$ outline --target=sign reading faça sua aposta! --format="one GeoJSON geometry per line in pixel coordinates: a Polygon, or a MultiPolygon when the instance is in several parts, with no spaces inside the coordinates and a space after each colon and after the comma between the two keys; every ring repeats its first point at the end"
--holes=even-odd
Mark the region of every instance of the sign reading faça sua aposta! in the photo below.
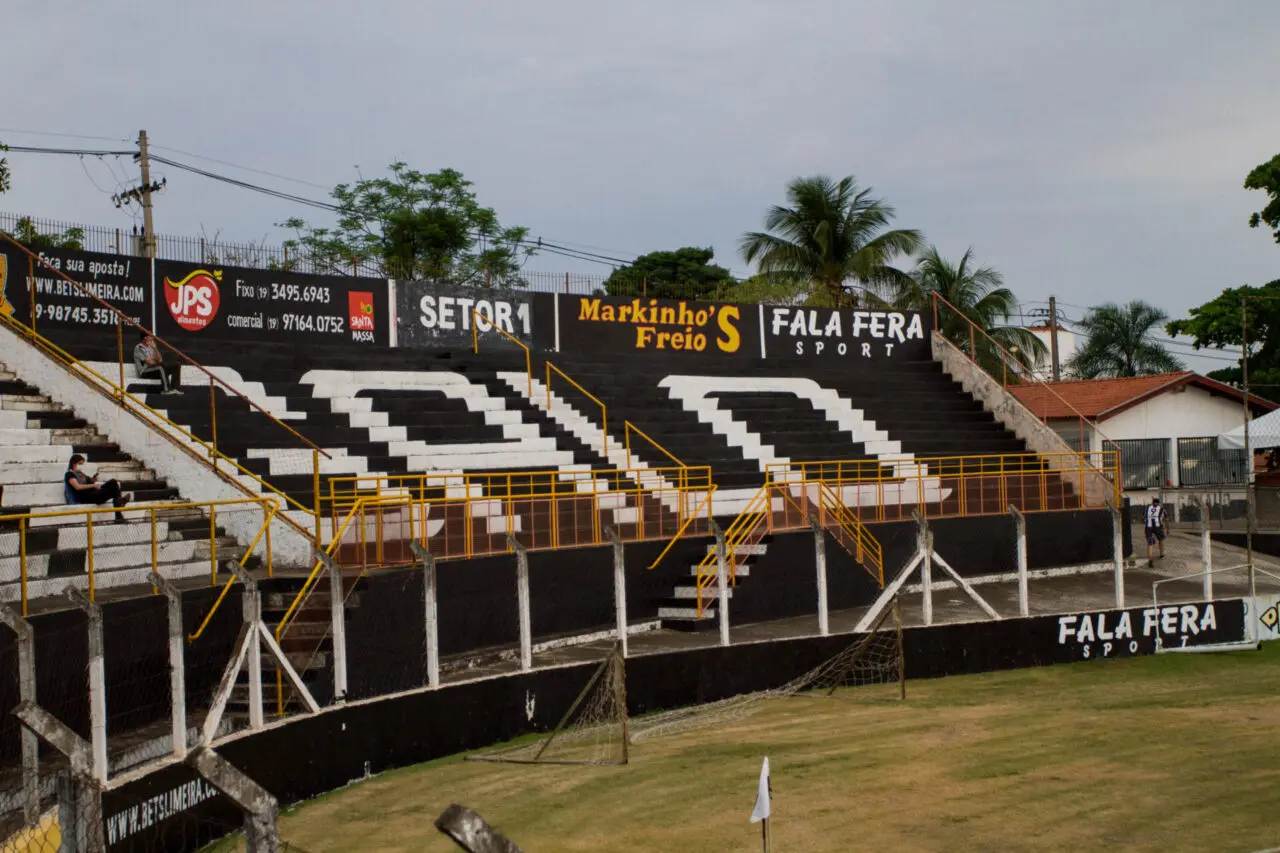
{"type": "Polygon", "coordinates": [[[306,275],[232,267],[157,261],[155,266],[156,332],[178,346],[192,339],[293,342],[305,345],[385,345],[389,343],[387,285],[385,280],[306,275]]]}
{"type": "Polygon", "coordinates": [[[141,258],[59,249],[36,250],[38,261],[7,242],[0,245],[0,312],[11,316],[62,344],[66,339],[60,333],[69,330],[101,329],[114,331],[117,321],[113,308],[134,322],[149,324],[151,311],[150,261],[141,258]]]}

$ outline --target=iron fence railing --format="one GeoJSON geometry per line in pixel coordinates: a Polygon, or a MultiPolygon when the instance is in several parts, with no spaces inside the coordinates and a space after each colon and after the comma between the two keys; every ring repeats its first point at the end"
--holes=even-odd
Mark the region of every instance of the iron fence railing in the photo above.
{"type": "Polygon", "coordinates": [[[1226,484],[1243,484],[1246,478],[1245,455],[1243,449],[1225,450],[1219,448],[1216,437],[1179,438],[1176,443],[1179,483],[1183,486],[1196,486],[1226,484]]]}

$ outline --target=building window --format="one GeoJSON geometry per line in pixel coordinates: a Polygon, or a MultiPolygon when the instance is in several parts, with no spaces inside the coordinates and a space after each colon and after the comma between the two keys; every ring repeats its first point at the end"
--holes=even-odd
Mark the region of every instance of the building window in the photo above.
{"type": "Polygon", "coordinates": [[[1177,453],[1180,485],[1185,486],[1243,484],[1246,475],[1244,450],[1219,450],[1216,437],[1200,437],[1195,438],[1181,438],[1177,440],[1177,453]]]}
{"type": "Polygon", "coordinates": [[[1163,487],[1167,481],[1167,439],[1137,439],[1108,442],[1106,449],[1118,450],[1124,489],[1146,489],[1163,487]]]}

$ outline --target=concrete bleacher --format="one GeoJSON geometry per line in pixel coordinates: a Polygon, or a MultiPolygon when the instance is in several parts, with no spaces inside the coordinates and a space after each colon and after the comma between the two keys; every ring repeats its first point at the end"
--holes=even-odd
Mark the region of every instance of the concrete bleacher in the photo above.
{"type": "MultiPolygon", "coordinates": [[[[29,600],[59,597],[68,584],[87,587],[89,534],[84,514],[63,514],[78,508],[65,505],[62,479],[73,453],[86,456],[85,470],[103,481],[115,479],[133,500],[124,512],[124,523],[116,523],[111,510],[94,516],[94,585],[98,589],[147,584],[152,562],[152,513],[154,508],[156,561],[163,575],[176,580],[209,573],[211,553],[208,519],[197,510],[173,506],[181,500],[178,490],[134,459],[89,424],[0,366],[0,600],[13,601],[21,597],[21,573],[25,553],[29,600]]],[[[217,558],[239,556],[236,541],[219,530],[217,536],[217,558]]]]}

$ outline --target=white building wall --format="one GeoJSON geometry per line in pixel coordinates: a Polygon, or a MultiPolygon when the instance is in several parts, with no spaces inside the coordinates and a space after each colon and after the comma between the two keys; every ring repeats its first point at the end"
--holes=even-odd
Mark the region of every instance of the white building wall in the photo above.
{"type": "MultiPolygon", "coordinates": [[[[1099,423],[1098,428],[1107,439],[1114,440],[1162,438],[1167,440],[1166,457],[1172,486],[1179,486],[1176,449],[1176,439],[1215,436],[1244,424],[1243,404],[1225,397],[1215,396],[1199,388],[1184,386],[1178,390],[1166,392],[1123,411],[1099,423]]],[[[1094,436],[1093,450],[1101,450],[1102,436],[1094,436]]]]}

